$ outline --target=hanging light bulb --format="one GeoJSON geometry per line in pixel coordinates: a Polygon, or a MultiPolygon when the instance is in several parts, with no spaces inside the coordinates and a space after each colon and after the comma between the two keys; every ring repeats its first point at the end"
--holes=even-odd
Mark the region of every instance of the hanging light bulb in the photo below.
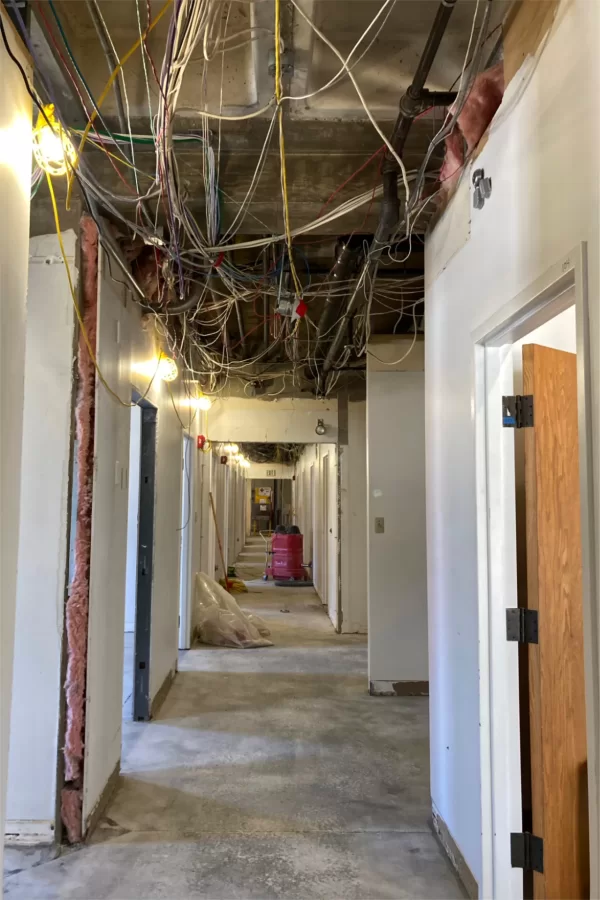
{"type": "Polygon", "coordinates": [[[229,443],[231,444],[226,444],[224,448],[225,453],[229,454],[234,456],[239,453],[239,447],[237,444],[233,444],[229,443]]]}
{"type": "Polygon", "coordinates": [[[45,116],[39,113],[33,136],[33,152],[37,163],[44,172],[54,176],[60,176],[66,174],[68,168],[73,168],[76,158],[76,151],[67,133],[54,115],[54,105],[50,104],[44,107],[45,116]]]}
{"type": "Polygon", "coordinates": [[[204,395],[199,396],[189,398],[182,401],[182,405],[196,410],[207,411],[212,407],[212,400],[208,397],[204,395]]]}
{"type": "Polygon", "coordinates": [[[208,396],[202,395],[196,398],[197,403],[197,407],[199,410],[206,411],[210,410],[212,405],[212,401],[208,396]]]}
{"type": "Polygon", "coordinates": [[[176,362],[171,358],[161,354],[160,358],[156,357],[150,360],[138,363],[132,364],[132,371],[148,378],[158,378],[166,382],[174,381],[178,375],[178,368],[176,362]]]}

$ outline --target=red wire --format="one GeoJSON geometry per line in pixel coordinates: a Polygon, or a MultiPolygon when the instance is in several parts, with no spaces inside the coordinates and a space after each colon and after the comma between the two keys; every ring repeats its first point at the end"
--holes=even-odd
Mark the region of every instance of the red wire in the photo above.
{"type": "Polygon", "coordinates": [[[321,216],[323,211],[338,193],[362,171],[385,149],[385,145],[381,147],[373,154],[352,174],[332,193],[320,210],[317,216],[318,219],[321,216]]]}

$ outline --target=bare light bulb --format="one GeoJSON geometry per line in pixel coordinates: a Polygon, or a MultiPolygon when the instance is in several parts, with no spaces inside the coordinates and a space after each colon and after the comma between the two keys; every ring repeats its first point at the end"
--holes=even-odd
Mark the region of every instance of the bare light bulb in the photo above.
{"type": "Polygon", "coordinates": [[[68,168],[74,166],[76,159],[76,152],[68,135],[54,115],[54,106],[50,104],[44,107],[44,113],[51,125],[47,123],[43,115],[39,114],[33,137],[33,150],[36,161],[42,170],[50,175],[57,176],[66,174],[68,168]]]}

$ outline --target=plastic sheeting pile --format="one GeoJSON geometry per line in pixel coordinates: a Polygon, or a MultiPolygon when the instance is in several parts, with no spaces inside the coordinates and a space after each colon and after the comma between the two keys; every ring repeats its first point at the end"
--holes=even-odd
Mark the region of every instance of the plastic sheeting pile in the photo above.
{"type": "Polygon", "coordinates": [[[268,640],[270,632],[265,622],[259,617],[241,609],[233,597],[220,585],[201,571],[195,575],[195,589],[193,622],[195,639],[206,644],[246,649],[272,646],[272,642],[268,640]]]}

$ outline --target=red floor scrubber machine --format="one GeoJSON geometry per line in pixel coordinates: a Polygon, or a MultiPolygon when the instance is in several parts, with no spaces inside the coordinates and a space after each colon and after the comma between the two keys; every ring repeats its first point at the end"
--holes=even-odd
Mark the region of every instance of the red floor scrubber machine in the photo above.
{"type": "Polygon", "coordinates": [[[308,573],[309,566],[303,563],[303,536],[296,525],[290,526],[278,526],[271,538],[270,544],[267,548],[267,555],[265,571],[263,578],[266,582],[271,576],[277,585],[282,587],[297,586],[312,586],[313,582],[308,573]]]}

